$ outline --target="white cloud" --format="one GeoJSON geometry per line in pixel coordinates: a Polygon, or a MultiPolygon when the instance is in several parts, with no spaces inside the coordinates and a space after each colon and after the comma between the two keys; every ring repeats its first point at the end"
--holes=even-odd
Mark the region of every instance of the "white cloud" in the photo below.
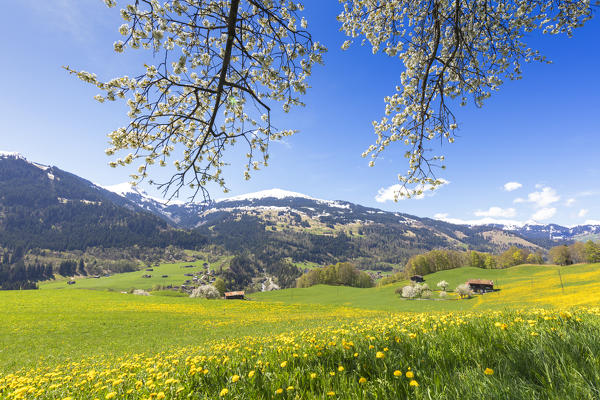
{"type": "Polygon", "coordinates": [[[436,219],[443,220],[447,218],[449,214],[447,213],[436,213],[433,218],[436,219]]]}
{"type": "Polygon", "coordinates": [[[512,208],[503,209],[499,207],[491,207],[485,211],[478,210],[474,212],[474,215],[480,217],[491,217],[510,218],[516,216],[516,209],[512,208]]]}
{"type": "Polygon", "coordinates": [[[524,203],[526,200],[522,198],[517,198],[512,201],[516,204],[520,203],[524,203]]]}
{"type": "Polygon", "coordinates": [[[588,209],[581,209],[578,213],[578,217],[583,217],[587,215],[589,211],[588,209]]]}
{"type": "Polygon", "coordinates": [[[291,149],[292,147],[292,145],[287,141],[282,138],[274,140],[271,140],[272,144],[273,143],[281,144],[282,145],[288,149],[291,149]]]}
{"type": "Polygon", "coordinates": [[[57,0],[50,2],[34,0],[26,0],[21,3],[43,18],[44,23],[50,26],[54,29],[59,29],[68,33],[74,38],[83,42],[87,42],[92,35],[90,24],[86,23],[95,11],[97,14],[98,6],[86,10],[86,6],[79,0],[57,0]]]}
{"type": "Polygon", "coordinates": [[[508,183],[504,184],[504,190],[509,192],[512,191],[516,190],[522,187],[523,186],[521,183],[517,182],[506,182],[508,183]]]}
{"type": "Polygon", "coordinates": [[[585,225],[600,225],[600,220],[597,220],[589,219],[584,222],[585,225]]]}
{"type": "Polygon", "coordinates": [[[565,203],[566,206],[569,207],[573,205],[575,203],[576,199],[574,198],[569,198],[565,203]]]}
{"type": "MultiPolygon", "coordinates": [[[[380,188],[376,196],[375,195],[375,200],[380,203],[383,203],[387,201],[395,201],[395,196],[398,195],[398,200],[402,200],[406,198],[401,195],[406,196],[409,192],[409,190],[399,184],[395,184],[386,188],[380,188]]],[[[423,191],[422,195],[417,195],[410,197],[413,199],[422,199],[426,196],[432,196],[436,189],[431,185],[420,185],[416,188],[423,191]]],[[[443,183],[436,188],[447,185],[449,182],[442,179],[443,183]]]]}
{"type": "Polygon", "coordinates": [[[556,208],[542,208],[532,215],[531,219],[538,221],[542,221],[550,218],[554,216],[556,212],[556,208]]]}
{"type": "Polygon", "coordinates": [[[529,193],[527,200],[515,199],[515,203],[517,203],[525,201],[533,203],[536,207],[544,208],[560,200],[560,197],[553,188],[549,187],[542,187],[541,191],[529,193]]]}

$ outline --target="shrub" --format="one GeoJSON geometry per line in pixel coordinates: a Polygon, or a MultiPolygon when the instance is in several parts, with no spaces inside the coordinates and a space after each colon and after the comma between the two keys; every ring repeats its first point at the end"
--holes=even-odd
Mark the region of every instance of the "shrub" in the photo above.
{"type": "Polygon", "coordinates": [[[465,283],[464,283],[456,287],[455,292],[462,298],[471,298],[473,294],[473,292],[470,287],[470,286],[465,283]]]}
{"type": "Polygon", "coordinates": [[[210,285],[201,285],[193,290],[189,297],[192,298],[198,298],[215,299],[220,297],[220,292],[214,286],[210,285]]]}
{"type": "Polygon", "coordinates": [[[226,290],[226,285],[223,279],[219,277],[219,278],[216,279],[214,283],[214,287],[217,289],[220,296],[223,296],[226,290]]]}
{"type": "Polygon", "coordinates": [[[417,291],[416,291],[414,286],[408,285],[409,286],[404,286],[402,289],[402,297],[410,299],[415,298],[417,295],[417,291]]]}

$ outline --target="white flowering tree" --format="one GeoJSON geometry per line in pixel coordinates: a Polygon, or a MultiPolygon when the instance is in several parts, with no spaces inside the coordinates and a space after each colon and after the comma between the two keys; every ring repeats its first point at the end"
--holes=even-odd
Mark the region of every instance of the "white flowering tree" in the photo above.
{"type": "MultiPolygon", "coordinates": [[[[111,146],[106,153],[116,157],[111,166],[140,163],[132,177],[135,183],[147,178],[173,197],[184,187],[192,187],[192,199],[200,192],[207,198],[206,185],[214,181],[226,190],[223,174],[225,150],[241,142],[248,146],[245,178],[249,179],[251,171],[267,165],[269,141],[293,134],[294,130],[276,129],[270,120],[273,107],[282,107],[285,112],[302,103],[300,97],[308,88],[307,80],[315,63],[321,63],[325,48],[313,40],[301,15],[302,4],[283,0],[131,0],[120,12],[125,22],[119,29],[124,39],[115,43],[115,52],[141,48],[152,51],[153,57],[138,76],[102,80],[92,73],[66,67],[70,72],[103,91],[96,97],[99,102],[128,99],[130,123],[109,134],[111,146]],[[153,165],[167,166],[172,162],[176,172],[164,182],[153,182],[147,170],[153,165]]],[[[394,197],[419,195],[446,182],[436,176],[435,167],[444,168],[444,155],[430,155],[431,143],[453,142],[458,125],[452,110],[454,103],[465,105],[470,96],[478,107],[507,79],[521,78],[521,63],[547,60],[524,42],[532,31],[569,35],[593,16],[590,0],[376,0],[340,0],[344,9],[338,17],[342,31],[371,45],[374,53],[382,52],[401,62],[400,80],[395,92],[385,98],[385,116],[373,124],[377,140],[362,155],[372,157],[369,165],[373,166],[378,156],[393,142],[407,144],[408,171],[398,176],[402,188],[394,197]]],[[[116,6],[115,0],[104,0],[108,6],[116,6]]],[[[350,47],[351,39],[341,47],[350,47]]]]}
{"type": "MultiPolygon", "coordinates": [[[[299,15],[303,8],[301,4],[283,0],[137,0],[120,10],[125,23],[118,29],[124,39],[113,44],[115,51],[122,52],[128,49],[146,49],[153,52],[153,62],[145,64],[142,72],[134,77],[124,76],[104,81],[92,73],[66,67],[68,71],[103,91],[95,97],[100,102],[127,99],[130,123],[109,134],[111,146],[106,152],[117,157],[110,166],[126,165],[139,162],[137,173],[132,175],[134,183],[145,179],[161,188],[168,197],[178,196],[183,187],[191,187],[194,199],[199,193],[208,198],[207,184],[214,181],[227,191],[222,172],[225,150],[239,142],[248,146],[245,178],[250,178],[250,171],[267,165],[269,142],[293,134],[293,130],[275,129],[270,116],[273,107],[280,106],[287,113],[292,106],[302,105],[300,98],[308,88],[307,80],[315,63],[321,63],[325,48],[313,40],[307,30],[307,21],[299,15]],[[175,168],[171,178],[163,182],[154,182],[147,171],[153,165],[167,166],[172,162],[175,168]]],[[[110,8],[116,5],[115,0],[104,0],[110,8]]]]}
{"type": "MultiPolygon", "coordinates": [[[[478,107],[507,79],[520,79],[522,62],[547,61],[543,56],[526,44],[525,39],[533,30],[545,33],[571,35],[574,28],[581,26],[592,17],[592,7],[589,0],[501,0],[497,1],[479,0],[340,0],[345,9],[337,18],[342,24],[342,29],[349,37],[361,39],[362,44],[371,44],[373,54],[382,52],[400,61],[402,72],[395,93],[385,98],[385,116],[373,124],[377,140],[362,155],[371,157],[370,166],[391,143],[399,142],[408,146],[405,156],[409,164],[408,172],[398,175],[401,187],[394,197],[419,195],[427,188],[434,188],[446,182],[436,177],[435,167],[444,168],[444,155],[429,155],[429,147],[435,142],[453,142],[458,123],[450,107],[457,103],[465,106],[470,96],[478,107]]],[[[352,44],[349,39],[342,47],[347,48],[352,44]]]]}
{"type": "Polygon", "coordinates": [[[441,290],[445,292],[447,289],[449,285],[449,283],[447,281],[443,280],[437,283],[437,287],[441,290]]]}

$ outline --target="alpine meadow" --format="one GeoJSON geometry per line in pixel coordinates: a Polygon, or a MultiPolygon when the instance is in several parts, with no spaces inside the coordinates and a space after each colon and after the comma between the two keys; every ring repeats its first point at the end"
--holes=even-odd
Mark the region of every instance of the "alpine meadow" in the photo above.
{"type": "Polygon", "coordinates": [[[5,93],[0,100],[0,400],[371,399],[476,400],[481,399],[600,399],[600,180],[597,109],[600,104],[598,1],[378,0],[296,1],[284,0],[29,0],[4,4],[0,35],[6,57],[0,81],[5,93]]]}

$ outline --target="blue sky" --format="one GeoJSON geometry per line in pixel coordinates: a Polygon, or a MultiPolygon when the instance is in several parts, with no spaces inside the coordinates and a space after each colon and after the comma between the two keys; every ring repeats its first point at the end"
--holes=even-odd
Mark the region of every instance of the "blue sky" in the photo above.
{"type": "MultiPolygon", "coordinates": [[[[459,222],[504,221],[523,222],[531,220],[571,225],[600,221],[600,78],[596,75],[600,67],[600,19],[597,14],[585,27],[576,30],[573,38],[534,35],[527,41],[553,61],[553,65],[531,64],[524,66],[524,78],[516,82],[508,82],[480,109],[470,106],[455,110],[460,124],[459,136],[454,144],[443,146],[448,168],[441,176],[450,183],[421,199],[402,200],[396,203],[388,199],[398,174],[407,170],[402,145],[391,146],[373,169],[360,155],[376,139],[370,122],[380,119],[384,110],[383,97],[392,94],[401,72],[400,62],[383,55],[372,56],[369,48],[355,45],[345,53],[339,49],[345,39],[335,18],[339,11],[339,3],[306,0],[306,14],[313,37],[329,47],[324,66],[315,67],[311,82],[312,88],[304,99],[307,106],[277,117],[276,127],[298,129],[300,133],[270,147],[270,167],[253,174],[251,181],[245,181],[238,153],[233,152],[226,176],[231,191],[227,196],[278,187],[326,199],[339,199],[384,209],[459,222]]],[[[151,55],[141,52],[117,54],[112,51],[112,43],[120,38],[116,28],[122,23],[117,8],[107,9],[101,0],[23,0],[5,5],[0,24],[0,41],[5,55],[1,77],[0,116],[2,121],[0,150],[19,152],[31,160],[57,166],[103,185],[110,185],[127,181],[130,170],[109,168],[104,149],[108,147],[106,134],[127,122],[124,103],[100,104],[92,98],[98,91],[66,73],[60,66],[66,65],[93,72],[106,79],[125,74],[134,75],[151,55]]],[[[216,188],[211,188],[214,198],[225,196],[216,188]]]]}

